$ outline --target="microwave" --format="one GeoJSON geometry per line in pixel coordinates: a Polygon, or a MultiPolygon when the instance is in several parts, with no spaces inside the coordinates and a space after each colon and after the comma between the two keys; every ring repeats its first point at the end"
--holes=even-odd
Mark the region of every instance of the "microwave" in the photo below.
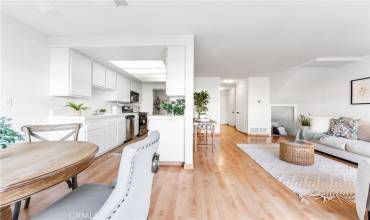
{"type": "Polygon", "coordinates": [[[130,93],[130,103],[140,102],[139,101],[139,93],[132,91],[130,93]]]}

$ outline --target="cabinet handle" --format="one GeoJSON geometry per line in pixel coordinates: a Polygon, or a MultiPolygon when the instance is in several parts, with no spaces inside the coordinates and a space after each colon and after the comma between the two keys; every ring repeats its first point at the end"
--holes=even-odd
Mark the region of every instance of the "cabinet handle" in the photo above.
{"type": "Polygon", "coordinates": [[[238,114],[239,114],[239,112],[235,112],[238,114]]]}

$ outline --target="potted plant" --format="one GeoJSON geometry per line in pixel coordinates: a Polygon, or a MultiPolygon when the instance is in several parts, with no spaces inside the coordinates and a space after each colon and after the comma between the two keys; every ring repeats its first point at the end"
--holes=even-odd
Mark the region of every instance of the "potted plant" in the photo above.
{"type": "Polygon", "coordinates": [[[173,113],[173,105],[169,102],[164,101],[160,104],[160,108],[164,110],[165,110],[168,115],[172,115],[173,113]]]}
{"type": "Polygon", "coordinates": [[[80,116],[82,111],[86,111],[90,108],[86,106],[84,106],[84,103],[78,104],[72,101],[68,101],[70,102],[67,102],[66,106],[71,108],[74,112],[75,117],[76,116],[80,116]]]}
{"type": "Polygon", "coordinates": [[[173,109],[174,115],[184,115],[185,107],[185,99],[177,99],[175,103],[173,105],[173,109]]]}
{"type": "Polygon", "coordinates": [[[13,130],[10,123],[11,119],[4,117],[0,117],[0,145],[2,149],[6,148],[8,145],[13,144],[19,141],[24,140],[22,136],[13,130]]]}
{"type": "Polygon", "coordinates": [[[194,92],[194,103],[195,109],[197,113],[199,119],[205,116],[208,110],[208,108],[207,106],[209,102],[210,98],[208,92],[203,90],[199,92],[194,92]]]}
{"type": "Polygon", "coordinates": [[[305,130],[309,128],[310,126],[310,122],[311,120],[309,116],[306,116],[302,114],[298,116],[298,120],[300,124],[301,130],[305,130]]]}

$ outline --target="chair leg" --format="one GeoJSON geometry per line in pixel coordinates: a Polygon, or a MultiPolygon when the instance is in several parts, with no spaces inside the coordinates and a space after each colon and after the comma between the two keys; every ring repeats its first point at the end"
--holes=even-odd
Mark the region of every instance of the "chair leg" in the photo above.
{"type": "Polygon", "coordinates": [[[78,187],[77,176],[78,175],[72,177],[72,190],[76,189],[78,187]]]}
{"type": "Polygon", "coordinates": [[[27,209],[28,209],[30,203],[31,197],[28,197],[25,202],[24,208],[27,209]]]}
{"type": "Polygon", "coordinates": [[[18,220],[19,215],[21,206],[21,201],[17,201],[15,204],[15,205],[13,213],[12,220],[18,220]]]}

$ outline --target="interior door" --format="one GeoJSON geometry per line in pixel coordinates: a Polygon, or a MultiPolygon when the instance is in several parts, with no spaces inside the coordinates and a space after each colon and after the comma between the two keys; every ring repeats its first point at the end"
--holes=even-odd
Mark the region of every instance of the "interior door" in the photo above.
{"type": "Polygon", "coordinates": [[[236,118],[235,120],[236,114],[236,108],[235,92],[235,88],[231,88],[229,92],[229,96],[228,100],[229,100],[228,120],[228,124],[232,126],[236,126],[235,125],[236,118]]]}
{"type": "Polygon", "coordinates": [[[235,121],[236,129],[240,131],[242,131],[244,130],[244,126],[243,109],[243,104],[244,106],[243,99],[243,89],[241,84],[238,84],[236,88],[236,100],[238,100],[235,104],[235,121]]]}

